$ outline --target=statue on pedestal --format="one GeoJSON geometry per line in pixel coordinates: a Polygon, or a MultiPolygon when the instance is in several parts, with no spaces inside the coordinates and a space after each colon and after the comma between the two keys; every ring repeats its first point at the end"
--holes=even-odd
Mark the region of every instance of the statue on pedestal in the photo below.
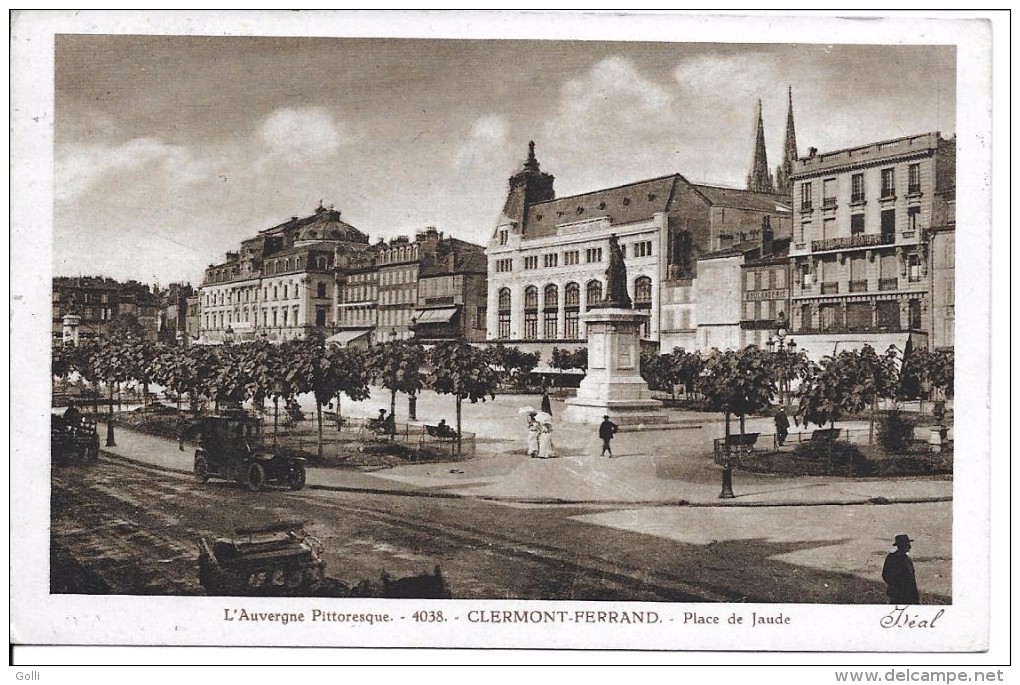
{"type": "Polygon", "coordinates": [[[627,282],[627,275],[623,251],[616,234],[612,234],[609,239],[609,262],[606,271],[606,297],[599,306],[603,308],[611,308],[632,309],[632,301],[628,293],[627,282]]]}

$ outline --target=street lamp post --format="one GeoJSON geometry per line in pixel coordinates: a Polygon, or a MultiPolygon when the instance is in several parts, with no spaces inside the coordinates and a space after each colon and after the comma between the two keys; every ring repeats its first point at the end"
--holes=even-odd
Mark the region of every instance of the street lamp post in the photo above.
{"type": "Polygon", "coordinates": [[[776,353],[778,362],[780,401],[784,411],[788,411],[789,380],[787,376],[787,364],[796,352],[797,344],[791,337],[787,341],[788,331],[784,326],[785,320],[781,318],[775,336],[770,336],[766,343],[766,347],[770,353],[776,353]]]}

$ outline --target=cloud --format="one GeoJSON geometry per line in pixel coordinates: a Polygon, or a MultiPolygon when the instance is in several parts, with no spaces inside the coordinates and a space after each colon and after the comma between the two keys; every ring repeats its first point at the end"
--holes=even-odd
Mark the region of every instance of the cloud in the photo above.
{"type": "Polygon", "coordinates": [[[120,144],[101,143],[73,144],[64,146],[57,155],[54,166],[55,182],[54,194],[58,201],[74,201],[96,183],[126,172],[135,172],[147,168],[163,172],[160,180],[170,187],[177,187],[202,181],[212,174],[212,166],[208,161],[199,158],[187,147],[165,143],[158,138],[135,138],[120,144]]]}
{"type": "Polygon", "coordinates": [[[566,182],[563,187],[572,192],[641,179],[676,170],[677,102],[675,85],[659,83],[641,73],[632,61],[615,55],[602,60],[592,66],[583,76],[569,80],[561,87],[555,110],[543,129],[544,138],[538,142],[537,153],[544,167],[566,182]],[[583,185],[568,186],[572,179],[583,185]]]}
{"type": "Polygon", "coordinates": [[[329,110],[323,107],[307,107],[305,108],[284,108],[275,111],[264,121],[258,133],[260,139],[270,154],[297,157],[309,156],[318,157],[327,157],[335,155],[342,146],[352,141],[352,136],[346,123],[337,119],[329,110]]]}
{"type": "Polygon", "coordinates": [[[476,119],[466,140],[457,147],[454,159],[454,166],[459,169],[475,167],[491,167],[495,161],[505,156],[507,151],[509,124],[503,116],[489,114],[476,119]]]}

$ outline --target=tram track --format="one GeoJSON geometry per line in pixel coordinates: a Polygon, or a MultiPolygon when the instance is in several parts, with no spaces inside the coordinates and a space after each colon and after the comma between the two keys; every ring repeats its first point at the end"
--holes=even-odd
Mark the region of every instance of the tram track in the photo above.
{"type": "MultiPolygon", "coordinates": [[[[380,505],[366,503],[368,495],[322,490],[306,490],[298,493],[281,490],[263,493],[254,509],[263,515],[286,517],[291,502],[326,510],[320,518],[325,521],[337,518],[337,514],[358,519],[407,537],[436,542],[438,546],[466,547],[482,550],[511,564],[522,564],[532,572],[555,574],[610,584],[645,600],[684,602],[733,602],[747,600],[724,588],[688,581],[677,574],[659,569],[638,567],[597,554],[582,544],[561,545],[527,536],[530,531],[518,530],[516,536],[493,527],[452,520],[434,515],[435,501],[427,514],[416,513],[406,502],[416,499],[381,493],[370,496],[380,505]]],[[[94,488],[94,493],[114,506],[124,506],[144,510],[142,518],[151,526],[167,525],[166,519],[185,518],[188,506],[195,507],[196,500],[204,500],[213,507],[236,495],[238,499],[251,500],[253,495],[231,488],[213,494],[200,488],[181,490],[182,484],[194,485],[189,477],[178,472],[121,459],[105,459],[98,468],[125,470],[143,477],[111,479],[117,484],[111,488],[110,479],[94,488]],[[182,505],[182,512],[168,512],[168,506],[182,505]]],[[[208,525],[197,526],[181,521],[178,534],[193,540],[200,536],[223,535],[227,530],[208,525]]],[[[153,550],[163,549],[161,560],[179,558],[182,552],[180,539],[168,539],[166,545],[148,544],[153,550]]],[[[166,536],[159,532],[156,542],[166,536]]],[[[125,542],[117,541],[114,546],[122,546],[125,542]]]]}

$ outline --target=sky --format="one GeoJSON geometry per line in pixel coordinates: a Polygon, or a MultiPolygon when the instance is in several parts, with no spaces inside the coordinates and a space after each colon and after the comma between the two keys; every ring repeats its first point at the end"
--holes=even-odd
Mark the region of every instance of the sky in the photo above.
{"type": "Polygon", "coordinates": [[[787,87],[792,87],[799,152],[832,150],[932,130],[955,133],[956,52],[953,46],[808,45],[167,36],[57,35],[55,51],[54,275],[103,275],[146,282],[201,281],[203,270],[260,230],[314,211],[321,201],[376,241],[434,226],[448,235],[483,244],[488,242],[507,192],[507,178],[520,168],[532,139],[543,170],[554,175],[557,195],[563,196],[678,172],[692,181],[743,188],[752,153],[754,113],[761,98],[770,167],[780,162],[787,112],[787,87]]]}

